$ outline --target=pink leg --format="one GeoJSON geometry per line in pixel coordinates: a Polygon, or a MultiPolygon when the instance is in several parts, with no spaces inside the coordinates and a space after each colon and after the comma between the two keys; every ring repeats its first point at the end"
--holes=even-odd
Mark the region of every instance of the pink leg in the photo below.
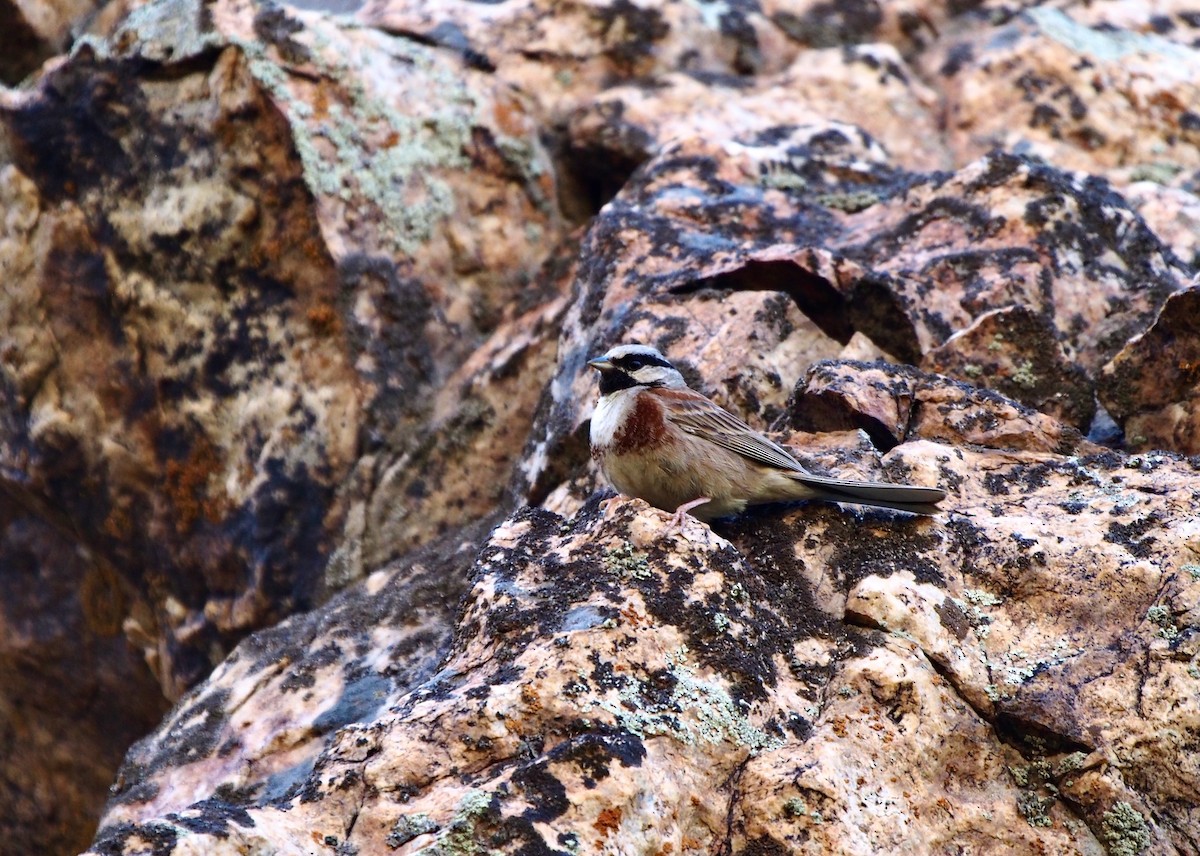
{"type": "Polygon", "coordinates": [[[679,506],[675,511],[672,518],[673,527],[681,531],[683,527],[685,516],[690,510],[698,506],[711,501],[711,497],[701,496],[679,506]]]}

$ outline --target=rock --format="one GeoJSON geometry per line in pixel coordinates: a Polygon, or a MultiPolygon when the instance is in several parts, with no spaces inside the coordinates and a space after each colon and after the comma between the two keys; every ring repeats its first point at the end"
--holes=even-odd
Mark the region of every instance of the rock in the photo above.
{"type": "Polygon", "coordinates": [[[1159,164],[1194,170],[1200,166],[1200,119],[1194,108],[1200,101],[1196,71],[1200,66],[1200,56],[1195,49],[1196,23],[1186,8],[1157,10],[1145,5],[1119,3],[1064,9],[1042,5],[988,20],[985,12],[959,17],[919,65],[929,79],[936,78],[947,99],[947,138],[961,163],[997,148],[1035,156],[1064,169],[1106,173],[1114,181],[1124,185],[1138,168],[1159,164]]]}
{"type": "MultiPolygon", "coordinates": [[[[349,479],[362,457],[383,442],[400,459],[426,435],[447,428],[432,411],[434,392],[515,309],[514,297],[543,259],[537,232],[556,228],[543,203],[554,194],[545,168],[534,178],[540,150],[512,92],[468,95],[456,62],[416,44],[397,48],[387,37],[283,12],[216,5],[205,20],[184,2],[176,11],[196,29],[171,27],[161,7],[131,17],[114,36],[108,56],[85,47],[27,91],[0,104],[0,129],[15,160],[6,167],[8,284],[0,315],[9,343],[2,355],[10,412],[3,463],[15,490],[62,510],[147,602],[149,621],[138,632],[167,695],[174,698],[208,671],[245,632],[317,603],[329,584],[325,566],[353,503],[397,504],[396,485],[408,507],[448,502],[429,473],[418,492],[410,479],[349,479]],[[147,72],[151,61],[178,63],[179,74],[161,87],[147,72]],[[441,85],[436,118],[409,94],[441,85]],[[316,103],[346,126],[336,133],[311,107],[316,103]],[[365,74],[378,61],[396,72],[385,80],[365,74]],[[357,169],[362,157],[378,148],[369,172],[357,169]],[[292,67],[309,68],[310,76],[282,74],[292,67]],[[506,267],[489,254],[502,245],[506,267]]],[[[540,389],[536,360],[519,380],[540,389]]],[[[520,448],[524,433],[518,426],[507,458],[520,448]]],[[[493,479],[508,481],[502,464],[493,479]]]]}
{"type": "Polygon", "coordinates": [[[546,123],[552,125],[604,87],[632,79],[646,79],[675,70],[706,75],[741,75],[768,74],[784,69],[798,53],[798,47],[756,7],[740,6],[712,12],[682,1],[641,5],[615,0],[585,5],[542,4],[528,0],[499,4],[483,13],[471,2],[424,3],[420,0],[367,0],[355,14],[366,25],[438,46],[462,55],[472,66],[494,72],[498,78],[531,94],[539,101],[546,123]]]}
{"type": "Polygon", "coordinates": [[[1190,191],[1182,187],[1166,186],[1152,180],[1140,180],[1123,189],[1123,194],[1155,233],[1172,248],[1176,255],[1191,265],[1193,269],[1200,269],[1200,198],[1194,189],[1190,191]]]}
{"type": "Polygon", "coordinates": [[[477,527],[441,538],[402,561],[376,571],[314,612],[290,619],[245,641],[227,658],[206,683],[192,691],[165,720],[158,731],[132,748],[112,790],[105,817],[117,828],[140,817],[175,810],[173,795],[176,781],[205,779],[218,784],[202,796],[212,805],[199,813],[224,811],[235,820],[246,812],[231,807],[251,799],[270,804],[299,791],[331,736],[344,726],[385,711],[391,697],[425,681],[435,672],[454,631],[453,616],[465,586],[465,574],[487,528],[477,527]]]}
{"type": "Polygon", "coordinates": [[[795,391],[790,406],[790,426],[803,431],[863,430],[880,450],[890,450],[907,439],[922,438],[1000,449],[1067,453],[1100,451],[1071,427],[996,394],[907,367],[849,361],[829,361],[813,365],[795,391]]]}
{"type": "MultiPolygon", "coordinates": [[[[127,804],[104,822],[92,853],[133,853],[143,840],[164,841],[163,852],[224,852],[310,839],[359,853],[414,852],[430,846],[486,846],[499,851],[665,847],[681,851],[818,848],[848,853],[890,852],[923,842],[1004,841],[1012,852],[1096,853],[1122,834],[1164,853],[1185,852],[1196,820],[1188,796],[1200,783],[1184,764],[1164,776],[1158,758],[1180,752],[1200,727],[1188,672],[1197,668],[1191,616],[1200,602],[1200,532],[1190,512],[1196,467],[1165,456],[1137,464],[1114,454],[1085,457],[970,449],[922,440],[895,448],[907,466],[935,465],[952,491],[948,512],[933,519],[815,504],[749,515],[711,530],[695,521],[668,535],[667,516],[634,499],[589,505],[570,521],[539,510],[523,511],[497,528],[475,562],[453,646],[437,672],[405,688],[387,682],[385,696],[335,733],[313,767],[274,799],[215,791],[200,762],[186,789],[165,785],[143,809],[127,804]],[[917,774],[913,759],[932,764],[937,776],[917,774]]],[[[220,690],[243,706],[279,692],[276,681],[259,682],[244,655],[193,702],[220,690]]],[[[356,655],[372,674],[387,674],[397,652],[384,637],[356,655]]],[[[316,680],[306,709],[320,711],[343,692],[339,682],[316,680]]],[[[350,611],[322,619],[333,636],[350,611]]],[[[189,701],[173,721],[199,721],[189,701]]]]}
{"type": "Polygon", "coordinates": [[[88,0],[47,0],[43,2],[22,2],[18,0],[3,0],[0,4],[0,21],[4,24],[5,50],[0,53],[0,85],[14,86],[36,71],[41,64],[62,51],[69,44],[73,29],[83,21],[96,14],[98,9],[105,4],[88,0]]]}
{"type": "Polygon", "coordinates": [[[1133,339],[1105,368],[1100,378],[1098,392],[1102,403],[1124,429],[1126,445],[1135,452],[1152,449],[1169,450],[1191,455],[1200,454],[1200,288],[1199,284],[1171,296],[1148,331],[1133,339]]]}
{"type": "MultiPolygon", "coordinates": [[[[110,41],[93,40],[51,63],[23,89],[0,89],[0,263],[0,490],[34,528],[49,529],[66,544],[35,552],[57,590],[89,590],[98,574],[122,594],[103,634],[81,626],[80,604],[66,596],[51,604],[37,588],[15,590],[8,609],[41,620],[60,639],[78,638],[74,669],[69,653],[0,638],[2,732],[33,741],[0,753],[1,826],[33,853],[63,842],[85,843],[121,753],[173,701],[206,677],[248,633],[320,604],[335,591],[436,535],[449,512],[455,529],[498,514],[553,354],[556,277],[536,278],[561,229],[550,162],[518,94],[440,50],[283,7],[173,1],[145,5],[115,27],[110,41]],[[41,750],[46,730],[91,711],[58,754],[41,750]],[[502,375],[482,393],[457,373],[472,358],[502,375]],[[43,707],[55,710],[32,730],[9,719],[43,707]],[[441,406],[436,395],[447,385],[467,393],[441,406]],[[522,316],[521,348],[504,355],[522,316]],[[53,557],[77,551],[87,559],[61,563],[53,557]],[[42,688],[47,678],[62,679],[55,695],[42,688]],[[419,460],[422,476],[403,469],[419,460]]],[[[21,540],[0,544],[0,556],[22,552],[21,540]]]]}
{"type": "Polygon", "coordinates": [[[22,2],[0,16],[24,42],[4,57],[34,75],[0,99],[0,558],[7,573],[0,653],[0,829],[23,852],[68,851],[84,842],[123,744],[146,732],[169,698],[180,705],[129,751],[92,852],[411,852],[427,848],[583,850],[884,852],[954,846],[1022,852],[1190,852],[1196,839],[1193,676],[1194,463],[1163,454],[1124,455],[1117,425],[1090,413],[1095,387],[1135,441],[1139,424],[1186,450],[1190,387],[1171,381],[1157,402],[1138,376],[1188,353],[1192,332],[1169,297],[1195,283],[1188,201],[1196,189],[1195,20],[1187,5],[1118,3],[1011,11],[1000,4],[737,4],[612,0],[575,4],[331,0],[323,4],[113,0],[97,10],[22,2]],[[786,444],[814,471],[940,485],[952,491],[945,515],[926,520],[832,505],[782,506],[679,535],[640,502],[613,501],[586,448],[595,381],[584,360],[630,337],[661,346],[697,388],[786,444]]]}
{"type": "Polygon", "coordinates": [[[0,826],[4,831],[6,852],[75,853],[87,847],[106,799],[108,787],[129,745],[154,728],[168,707],[137,650],[128,645],[121,628],[132,596],[129,584],[101,557],[81,551],[66,522],[43,509],[28,509],[0,486],[0,732],[0,805],[0,826]]]}
{"type": "Polygon", "coordinates": [[[1095,412],[1095,395],[1092,382],[1085,371],[1066,353],[1053,326],[1044,318],[1021,304],[983,314],[967,329],[959,332],[924,357],[923,367],[987,388],[992,389],[1083,431],[1087,431],[1095,412]]]}
{"type": "Polygon", "coordinates": [[[650,159],[667,141],[695,136],[720,140],[736,127],[740,136],[791,125],[817,125],[834,120],[859,126],[876,140],[886,140],[896,162],[912,170],[931,170],[949,167],[952,162],[937,142],[934,95],[920,84],[894,49],[880,44],[806,52],[780,74],[705,80],[681,72],[664,76],[652,88],[634,83],[609,88],[576,111],[570,119],[569,140],[577,159],[602,157],[606,162],[639,164],[650,159]]]}

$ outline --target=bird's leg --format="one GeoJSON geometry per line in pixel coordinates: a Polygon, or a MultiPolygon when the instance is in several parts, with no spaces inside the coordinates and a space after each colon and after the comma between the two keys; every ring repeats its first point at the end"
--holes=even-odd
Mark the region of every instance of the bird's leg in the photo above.
{"type": "Polygon", "coordinates": [[[679,506],[675,511],[672,517],[672,522],[675,528],[682,531],[686,514],[692,509],[712,500],[707,496],[701,496],[679,506]]]}

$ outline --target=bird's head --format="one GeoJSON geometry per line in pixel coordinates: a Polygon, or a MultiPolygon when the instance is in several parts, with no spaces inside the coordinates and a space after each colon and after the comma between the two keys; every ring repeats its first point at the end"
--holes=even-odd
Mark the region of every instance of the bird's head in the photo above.
{"type": "Polygon", "coordinates": [[[600,372],[599,392],[603,395],[638,386],[677,388],[686,386],[683,377],[660,352],[653,348],[642,344],[626,344],[612,348],[602,356],[589,361],[588,365],[600,372]]]}

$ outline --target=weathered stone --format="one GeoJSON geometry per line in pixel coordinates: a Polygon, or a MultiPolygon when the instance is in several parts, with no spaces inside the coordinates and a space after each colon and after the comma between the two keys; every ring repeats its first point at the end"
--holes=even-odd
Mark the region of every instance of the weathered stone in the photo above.
{"type": "Polygon", "coordinates": [[[1165,186],[1156,181],[1143,180],[1134,182],[1123,189],[1122,193],[1156,235],[1169,245],[1178,257],[1191,265],[1193,269],[1200,269],[1200,197],[1196,192],[1200,187],[1193,186],[1191,192],[1183,187],[1165,186]]]}
{"type": "Polygon", "coordinates": [[[926,354],[922,362],[923,368],[955,377],[985,388],[992,389],[1086,432],[1095,412],[1095,396],[1092,383],[1083,369],[1068,356],[1059,340],[1059,336],[1048,320],[1021,305],[984,313],[967,329],[957,333],[940,346],[926,354]]]}
{"type": "Polygon", "coordinates": [[[1084,439],[1077,430],[1000,395],[940,376],[890,364],[832,361],[815,364],[797,387],[790,403],[789,425],[801,431],[863,430],[879,449],[888,450],[908,439],[921,438],[1000,449],[1069,453],[1101,451],[1084,439]]]}
{"type": "Polygon", "coordinates": [[[70,41],[71,31],[87,17],[94,14],[103,3],[95,0],[0,0],[0,31],[3,35],[4,49],[0,51],[0,85],[13,86],[29,75],[33,74],[43,62],[62,51],[70,41]]]}
{"type": "Polygon", "coordinates": [[[80,551],[67,520],[47,513],[47,508],[26,509],[0,485],[0,759],[0,833],[4,852],[73,853],[84,849],[93,836],[109,785],[129,745],[156,726],[167,706],[138,652],[127,644],[121,628],[132,596],[129,584],[100,557],[80,551]]]}
{"type": "MultiPolygon", "coordinates": [[[[0,488],[23,513],[55,531],[87,559],[45,571],[49,580],[76,574],[83,589],[102,567],[123,594],[109,623],[136,647],[80,630],[77,672],[43,650],[43,668],[27,668],[12,639],[0,639],[6,710],[18,717],[47,701],[41,682],[60,677],[61,711],[74,713],[115,674],[129,678],[116,699],[93,705],[95,716],[122,720],[118,728],[91,721],[73,730],[72,759],[39,750],[42,728],[10,727],[33,742],[2,753],[0,781],[18,788],[12,799],[0,799],[0,824],[14,842],[85,840],[123,744],[145,730],[161,707],[207,675],[248,632],[314,606],[335,590],[443,529],[498,514],[558,335],[551,324],[525,332],[524,370],[463,402],[465,410],[495,394],[503,402],[478,429],[435,397],[468,361],[492,335],[537,305],[549,305],[562,278],[532,284],[559,233],[553,174],[521,95],[445,52],[321,16],[236,3],[159,2],[141,7],[114,28],[111,40],[86,42],[21,89],[0,91],[0,488]],[[363,533],[366,511],[402,504],[416,521],[427,503],[429,525],[396,533],[384,525],[363,533]],[[422,442],[424,478],[401,471],[422,442]],[[133,673],[143,657],[159,684],[133,673]],[[384,462],[390,479],[373,480],[375,462],[384,462]],[[66,779],[59,801],[44,784],[66,779]]],[[[42,603],[34,588],[15,590],[7,608],[64,629],[78,626],[78,603],[42,603]]]]}
{"type": "Polygon", "coordinates": [[[235,805],[277,803],[302,794],[314,765],[332,735],[345,726],[385,712],[393,697],[423,683],[436,671],[454,632],[453,616],[466,584],[466,572],[486,530],[478,526],[440,539],[391,566],[376,571],[314,613],[294,617],[241,643],[204,684],[188,694],[155,733],[132,748],[112,788],[105,823],[118,828],[129,820],[182,809],[173,796],[178,781],[211,782],[188,803],[207,799],[211,811],[220,814],[224,804],[231,819],[245,813],[235,805]]]}
{"type": "MultiPolygon", "coordinates": [[[[163,787],[151,805],[106,819],[93,853],[133,853],[138,841],[157,836],[167,853],[226,852],[311,836],[365,855],[474,844],[500,851],[671,847],[681,852],[760,847],[853,853],[891,852],[931,841],[1003,841],[1010,852],[1097,853],[1117,835],[1131,835],[1161,853],[1184,853],[1198,819],[1188,797],[1200,784],[1187,764],[1161,774],[1160,752],[1177,756],[1200,732],[1200,714],[1187,672],[1197,668],[1191,616],[1200,602],[1200,532],[1192,516],[1197,471],[1186,462],[974,450],[921,440],[896,447],[890,465],[910,470],[932,467],[951,490],[947,513],[932,519],[816,504],[749,515],[713,531],[694,521],[667,535],[667,516],[634,499],[588,506],[572,520],[531,509],[500,525],[477,558],[454,645],[437,673],[406,690],[398,686],[334,734],[313,767],[276,801],[229,794],[197,802],[214,786],[163,787]]],[[[196,699],[225,687],[230,699],[278,692],[233,666],[196,699]]],[[[314,681],[308,708],[316,711],[343,693],[335,682],[314,681]]],[[[356,656],[382,673],[396,654],[380,643],[356,656]]]]}
{"type": "Polygon", "coordinates": [[[1132,450],[1165,449],[1193,455],[1200,454],[1200,286],[1195,286],[1169,297],[1151,328],[1135,338],[1103,369],[1098,390],[1101,401],[1116,421],[1124,427],[1126,445],[1132,450]]]}
{"type": "Polygon", "coordinates": [[[681,0],[636,4],[622,0],[608,0],[585,4],[548,4],[527,0],[513,0],[481,10],[477,4],[460,0],[433,4],[419,0],[366,0],[355,15],[367,25],[460,53],[471,66],[491,70],[497,77],[534,95],[548,124],[563,120],[570,111],[613,82],[649,78],[675,70],[704,75],[755,75],[781,71],[797,56],[800,48],[756,6],[732,6],[713,11],[681,0]]]}
{"type": "MultiPolygon", "coordinates": [[[[17,489],[59,509],[150,603],[150,624],[138,630],[169,697],[204,675],[245,631],[313,604],[326,587],[325,564],[347,508],[343,485],[372,434],[390,443],[433,430],[433,393],[513,309],[513,297],[542,259],[538,230],[553,229],[551,180],[530,178],[541,151],[511,92],[468,88],[455,61],[423,47],[285,12],[219,4],[200,9],[183,4],[139,10],[114,36],[109,53],[85,48],[41,80],[38,89],[6,98],[0,120],[15,162],[5,167],[7,294],[0,308],[7,343],[2,356],[13,420],[2,452],[17,489]],[[150,71],[154,62],[176,62],[179,73],[160,83],[150,71]],[[409,97],[432,88],[441,94],[429,100],[409,97]],[[168,23],[173,8],[189,26],[168,23]],[[376,78],[377,62],[395,73],[376,78]]],[[[539,388],[536,364],[523,380],[539,388]]],[[[437,496],[438,484],[426,480],[425,496],[437,496]]],[[[387,502],[387,483],[373,502],[387,502]]]]}
{"type": "MultiPolygon", "coordinates": [[[[800,125],[819,125],[837,121],[860,127],[877,140],[884,140],[896,163],[912,170],[930,170],[949,167],[952,162],[940,145],[936,129],[935,98],[907,68],[895,50],[881,44],[806,52],[781,74],[704,81],[683,73],[667,75],[650,87],[633,84],[609,88],[570,117],[569,140],[577,159],[590,164],[598,156],[611,163],[638,164],[648,160],[669,140],[691,137],[723,139],[735,128],[740,139],[768,129],[800,125]]],[[[798,176],[780,175],[798,182],[798,176]]]]}
{"type": "MultiPolygon", "coordinates": [[[[304,2],[353,20],[271,3],[115,0],[0,57],[32,66],[86,34],[17,90],[0,89],[0,588],[0,833],[23,852],[65,851],[83,839],[119,745],[144,730],[163,700],[117,632],[149,659],[167,696],[185,692],[249,631],[344,594],[247,642],[129,755],[95,852],[412,852],[429,848],[781,853],[962,849],[1097,854],[1194,852],[1197,724],[1195,462],[1107,453],[1079,437],[1098,372],[1135,446],[1139,424],[1188,449],[1192,330],[1166,300],[1195,276],[1196,17],[1183,0],[1012,9],[1001,2],[866,4],[773,0],[758,4],[608,0],[578,4],[403,0],[304,2]],[[599,503],[603,486],[586,453],[594,380],[583,360],[632,337],[661,346],[696,387],[789,446],[816,472],[946,486],[948,510],[932,520],[826,504],[782,506],[679,535],[640,502],[599,503]],[[899,365],[933,366],[991,378],[1010,398],[899,365]],[[459,621],[452,614],[468,566],[473,586],[459,621]],[[476,562],[471,555],[497,520],[506,520],[476,562]],[[1162,375],[1170,402],[1144,385],[1162,375]],[[588,225],[563,242],[563,222],[588,225]]],[[[7,46],[68,6],[0,1],[7,46]]]]}
{"type": "Polygon", "coordinates": [[[1113,3],[1059,7],[1039,4],[993,24],[984,13],[960,17],[920,63],[929,78],[935,78],[946,99],[946,138],[961,163],[997,148],[1027,153],[1064,168],[1105,174],[1122,185],[1144,168],[1160,164],[1195,170],[1200,164],[1200,55],[1195,46],[1197,26],[1185,3],[1169,27],[1157,27],[1155,22],[1170,23],[1169,8],[1158,10],[1150,4],[1113,3]],[[1118,24],[1105,20],[1115,13],[1118,24]]]}

